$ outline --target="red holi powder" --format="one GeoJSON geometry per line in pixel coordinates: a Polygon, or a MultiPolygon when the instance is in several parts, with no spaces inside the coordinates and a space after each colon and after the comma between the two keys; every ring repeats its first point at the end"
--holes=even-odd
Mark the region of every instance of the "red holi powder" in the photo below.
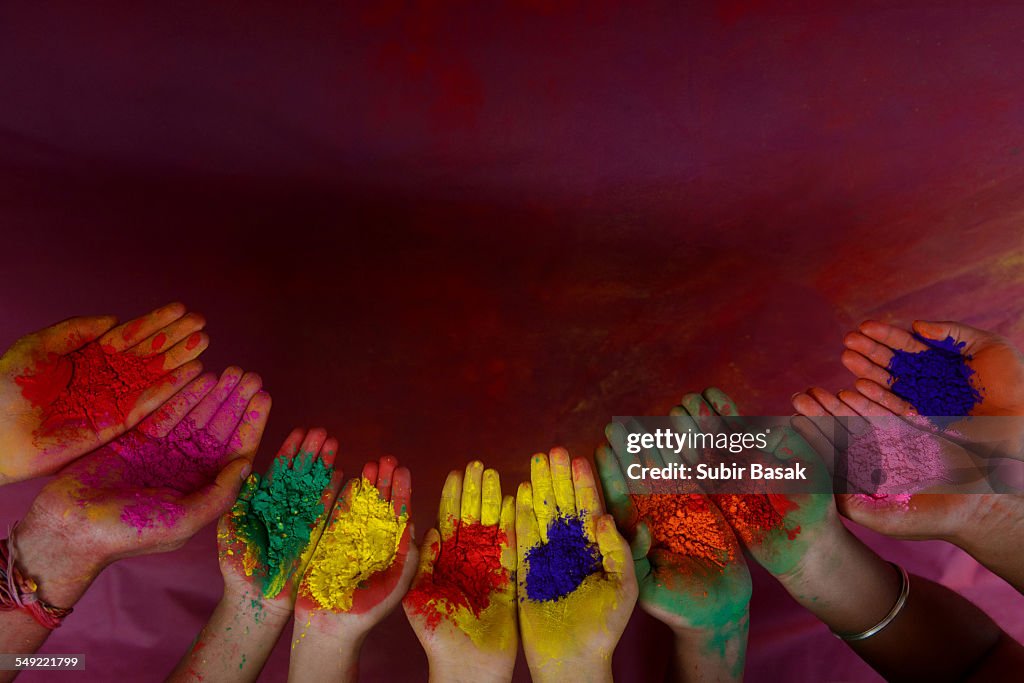
{"type": "Polygon", "coordinates": [[[488,607],[492,594],[508,585],[510,578],[501,564],[502,547],[507,543],[507,536],[499,529],[477,523],[468,524],[456,522],[454,534],[441,544],[432,575],[427,576],[409,591],[406,598],[420,615],[425,616],[428,628],[435,629],[443,616],[454,617],[458,608],[465,608],[477,617],[488,607]]]}
{"type": "Polygon", "coordinates": [[[52,353],[44,360],[37,361],[35,368],[14,379],[21,389],[23,397],[42,412],[38,435],[53,435],[62,431],[88,428],[95,431],[124,422],[145,390],[154,385],[164,374],[162,357],[143,358],[131,352],[118,352],[97,343],[91,343],[63,357],[52,353]]]}
{"type": "Polygon", "coordinates": [[[167,339],[166,334],[161,332],[154,339],[152,343],[152,350],[156,351],[163,347],[167,339]]]}
{"type": "Polygon", "coordinates": [[[788,530],[785,526],[785,517],[788,512],[797,509],[797,505],[786,496],[779,494],[716,494],[711,497],[731,526],[744,542],[749,545],[755,545],[763,541],[769,532],[778,529],[784,530],[791,541],[800,533],[800,526],[788,530]]]}
{"type": "Polygon", "coordinates": [[[736,542],[722,518],[718,516],[707,496],[692,494],[663,494],[641,495],[631,495],[639,519],[646,523],[651,533],[652,548],[667,550],[678,555],[704,561],[707,565],[720,570],[735,558],[736,542]]]}
{"type": "Polygon", "coordinates": [[[201,335],[198,333],[192,333],[188,338],[186,342],[185,349],[188,350],[193,350],[199,343],[201,339],[201,335]]]}

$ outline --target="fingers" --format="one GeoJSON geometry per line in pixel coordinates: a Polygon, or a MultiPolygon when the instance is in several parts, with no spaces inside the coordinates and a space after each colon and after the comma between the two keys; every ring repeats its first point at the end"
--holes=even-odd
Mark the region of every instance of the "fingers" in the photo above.
{"type": "Polygon", "coordinates": [[[534,499],[532,487],[529,482],[524,482],[519,485],[516,498],[515,529],[518,567],[526,567],[526,555],[529,550],[541,542],[541,532],[535,512],[534,499]]]}
{"type": "Polygon", "coordinates": [[[460,518],[463,523],[470,524],[481,522],[483,463],[479,461],[472,461],[466,465],[462,486],[460,513],[460,518]]]}
{"type": "Polygon", "coordinates": [[[549,460],[551,478],[556,506],[563,513],[570,514],[577,511],[576,498],[573,485],[574,477],[569,453],[565,448],[556,447],[551,450],[549,460]]]}
{"type": "Polygon", "coordinates": [[[124,426],[130,428],[139,423],[142,419],[156,411],[181,389],[185,385],[199,376],[202,371],[202,364],[198,361],[191,361],[159,379],[156,384],[149,387],[140,394],[125,420],[124,426]]]}
{"type": "Polygon", "coordinates": [[[198,346],[200,337],[200,331],[205,327],[206,319],[198,313],[190,312],[150,335],[129,349],[134,353],[142,357],[148,357],[167,352],[181,342],[185,342],[182,346],[182,350],[193,351],[198,346]]]}
{"type": "Polygon", "coordinates": [[[791,403],[798,414],[808,417],[823,417],[832,415],[809,393],[798,392],[791,397],[791,403]]]}
{"type": "Polygon", "coordinates": [[[372,485],[375,485],[378,475],[378,463],[375,461],[369,461],[364,466],[361,477],[367,481],[372,485]]]}
{"type": "Polygon", "coordinates": [[[486,469],[483,474],[483,483],[481,513],[481,523],[486,526],[494,526],[499,524],[501,516],[503,501],[499,473],[493,469],[486,469]]]}
{"type": "Polygon", "coordinates": [[[898,415],[916,415],[917,411],[911,404],[899,397],[877,382],[867,379],[858,379],[855,383],[855,387],[860,394],[889,411],[898,415]]]}
{"type": "Polygon", "coordinates": [[[571,463],[572,471],[572,481],[575,491],[575,503],[574,507],[581,515],[584,529],[589,538],[595,538],[595,520],[604,514],[598,493],[594,475],[589,462],[584,458],[574,458],[571,463]]]}
{"type": "Polygon", "coordinates": [[[635,512],[625,479],[617,458],[611,448],[606,445],[602,445],[595,451],[595,459],[598,467],[598,471],[606,502],[611,513],[622,528],[631,528],[634,522],[635,512]]]}
{"type": "Polygon", "coordinates": [[[320,450],[320,457],[326,466],[334,468],[336,457],[338,452],[339,446],[338,440],[332,436],[325,440],[325,441],[320,450]]]}
{"type": "MultiPolygon", "coordinates": [[[[886,368],[889,366],[889,361],[885,360],[885,365],[877,365],[858,352],[847,349],[838,357],[841,363],[857,377],[862,377],[887,387],[892,380],[892,376],[886,368]]],[[[889,358],[892,358],[892,352],[889,352],[889,358]]]]}
{"type": "Polygon", "coordinates": [[[111,329],[100,338],[100,343],[117,352],[132,348],[144,340],[156,334],[163,328],[186,315],[186,309],[183,304],[176,302],[157,309],[143,316],[129,321],[111,329]]]}
{"type": "Polygon", "coordinates": [[[243,482],[251,470],[250,462],[243,459],[234,459],[224,466],[212,483],[187,496],[183,502],[186,512],[181,524],[190,536],[219,517],[231,508],[235,501],[243,482]]]}
{"type": "MultiPolygon", "coordinates": [[[[928,347],[906,330],[878,321],[869,320],[862,323],[858,329],[866,337],[887,347],[891,350],[901,350],[909,352],[918,352],[926,350],[928,347]]],[[[875,360],[870,353],[865,353],[870,359],[875,360]]]]}
{"type": "Polygon", "coordinates": [[[383,500],[391,502],[393,477],[398,466],[398,461],[394,456],[386,455],[379,459],[376,486],[379,494],[383,500]]]}
{"type": "Polygon", "coordinates": [[[281,446],[278,451],[277,457],[284,457],[290,461],[297,455],[305,438],[306,432],[304,428],[295,428],[290,433],[281,446]]]}
{"type": "Polygon", "coordinates": [[[222,443],[226,443],[240,422],[251,399],[262,388],[262,379],[258,374],[251,372],[246,372],[227,398],[219,407],[207,425],[206,430],[210,435],[222,443]]]}
{"type": "Polygon", "coordinates": [[[718,432],[723,430],[722,422],[718,415],[701,394],[689,393],[682,398],[681,404],[686,411],[695,421],[700,431],[707,433],[712,432],[718,432]]]}
{"type": "Polygon", "coordinates": [[[226,401],[240,381],[244,373],[241,368],[231,366],[223,371],[215,387],[188,415],[188,422],[190,427],[199,429],[204,428],[213,417],[221,405],[226,401]]]}
{"type": "Polygon", "coordinates": [[[550,525],[557,515],[557,510],[548,457],[545,453],[538,453],[531,458],[531,481],[532,487],[531,491],[536,519],[540,529],[541,538],[547,543],[547,530],[550,525]]]}
{"type": "Polygon", "coordinates": [[[596,540],[602,556],[603,567],[606,574],[612,577],[622,580],[633,575],[633,565],[630,548],[615,526],[613,518],[609,515],[601,515],[596,522],[596,540]]]}
{"type": "Polygon", "coordinates": [[[71,318],[46,328],[37,333],[40,351],[62,355],[69,353],[100,337],[113,328],[117,320],[115,316],[106,315],[104,316],[88,316],[71,318]]]}
{"type": "MultiPolygon", "coordinates": [[[[161,367],[165,371],[173,369],[189,361],[199,357],[209,346],[209,336],[204,332],[196,332],[185,340],[179,342],[173,346],[163,355],[161,367]]],[[[147,342],[143,342],[138,348],[145,346],[147,342]]]]}
{"type": "Polygon", "coordinates": [[[393,509],[396,515],[407,515],[411,514],[411,496],[412,492],[411,475],[411,471],[405,467],[397,467],[393,473],[393,482],[391,490],[391,500],[393,509]]]}
{"type": "Polygon", "coordinates": [[[857,391],[843,390],[838,393],[838,398],[860,415],[866,417],[889,416],[894,416],[893,412],[881,405],[869,399],[857,391]]]}
{"type": "MultiPolygon", "coordinates": [[[[501,503],[499,526],[500,532],[503,537],[501,552],[501,565],[514,576],[517,569],[517,553],[516,530],[517,521],[516,508],[516,500],[511,496],[505,496],[501,503]]],[[[510,585],[510,589],[514,591],[514,587],[510,585]]]]}
{"type": "Polygon", "coordinates": [[[217,376],[212,373],[206,373],[193,380],[164,403],[154,412],[138,425],[141,432],[152,438],[161,438],[167,435],[217,384],[217,376]]]}
{"type": "Polygon", "coordinates": [[[442,491],[439,512],[439,529],[443,539],[448,540],[455,532],[456,523],[461,517],[461,499],[463,487],[463,475],[461,471],[452,470],[447,477],[442,491]]]}
{"type": "Polygon", "coordinates": [[[272,405],[272,399],[268,393],[260,391],[250,400],[242,418],[228,442],[230,458],[242,458],[252,462],[260,445],[272,405]]]}

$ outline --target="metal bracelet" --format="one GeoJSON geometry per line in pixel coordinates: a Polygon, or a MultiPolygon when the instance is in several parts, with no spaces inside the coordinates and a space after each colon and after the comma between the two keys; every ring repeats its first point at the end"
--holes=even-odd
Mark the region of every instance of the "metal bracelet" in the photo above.
{"type": "Polygon", "coordinates": [[[856,634],[848,635],[843,635],[832,632],[834,635],[844,641],[859,641],[867,639],[877,634],[889,625],[896,617],[904,606],[909,595],[910,587],[909,575],[903,567],[891,562],[889,563],[899,572],[901,580],[901,585],[900,592],[895,604],[886,616],[879,623],[864,631],[856,634]]]}

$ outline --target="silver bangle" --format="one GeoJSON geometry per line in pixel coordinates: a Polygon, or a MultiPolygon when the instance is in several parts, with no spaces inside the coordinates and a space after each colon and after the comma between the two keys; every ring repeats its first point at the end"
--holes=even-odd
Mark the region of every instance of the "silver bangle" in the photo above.
{"type": "Polygon", "coordinates": [[[910,587],[909,575],[905,569],[899,565],[891,562],[889,563],[898,570],[901,580],[901,586],[899,596],[895,604],[886,616],[878,623],[865,631],[851,635],[843,635],[832,632],[834,635],[844,641],[859,641],[867,639],[875,635],[887,627],[896,617],[904,606],[909,595],[910,587]]]}

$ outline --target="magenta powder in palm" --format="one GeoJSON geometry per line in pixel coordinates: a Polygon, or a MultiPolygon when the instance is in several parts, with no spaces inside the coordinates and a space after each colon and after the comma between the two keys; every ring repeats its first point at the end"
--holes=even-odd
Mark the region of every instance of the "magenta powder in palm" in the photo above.
{"type": "Polygon", "coordinates": [[[857,493],[859,499],[895,502],[902,507],[906,506],[912,493],[922,490],[933,484],[947,480],[947,466],[942,454],[940,438],[918,430],[900,420],[894,418],[874,426],[869,431],[852,437],[845,457],[846,477],[851,492],[857,493]]]}
{"type": "Polygon", "coordinates": [[[967,416],[982,399],[980,391],[970,382],[975,371],[966,363],[972,357],[963,353],[965,342],[956,342],[951,336],[942,341],[932,340],[915,333],[915,337],[930,348],[915,353],[896,349],[888,365],[891,391],[912,405],[919,414],[933,418],[933,422],[940,426],[947,426],[951,421],[937,418],[967,416]]]}

